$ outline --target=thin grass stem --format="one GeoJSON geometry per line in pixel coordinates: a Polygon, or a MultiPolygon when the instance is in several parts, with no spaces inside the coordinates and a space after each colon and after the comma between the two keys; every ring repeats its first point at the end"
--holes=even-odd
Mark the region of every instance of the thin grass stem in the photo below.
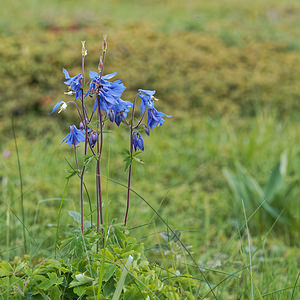
{"type": "Polygon", "coordinates": [[[15,145],[16,152],[17,158],[18,168],[20,184],[20,196],[22,220],[23,228],[23,238],[24,254],[28,253],[27,252],[27,245],[25,229],[25,216],[24,203],[23,186],[22,173],[20,160],[18,148],[15,131],[14,120],[12,117],[12,129],[15,145]]]}

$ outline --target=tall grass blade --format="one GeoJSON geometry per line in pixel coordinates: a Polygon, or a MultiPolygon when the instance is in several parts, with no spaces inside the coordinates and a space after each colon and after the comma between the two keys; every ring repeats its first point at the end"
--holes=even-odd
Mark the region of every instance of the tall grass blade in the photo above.
{"type": "Polygon", "coordinates": [[[254,298],[253,280],[252,264],[251,249],[251,245],[250,234],[248,226],[247,217],[244,203],[243,199],[241,199],[242,203],[243,210],[245,221],[247,236],[248,240],[248,244],[249,260],[250,269],[251,285],[251,299],[253,300],[254,298]]]}
{"type": "Polygon", "coordinates": [[[23,187],[23,182],[22,178],[21,165],[20,161],[18,148],[15,131],[14,120],[12,117],[12,129],[15,145],[16,152],[17,158],[18,168],[20,183],[20,200],[22,217],[23,233],[23,238],[24,254],[28,253],[27,252],[27,246],[25,228],[25,215],[24,206],[23,187]]]}
{"type": "Polygon", "coordinates": [[[122,290],[124,286],[124,283],[130,267],[133,261],[133,258],[130,254],[125,265],[123,268],[121,276],[117,284],[116,289],[113,296],[112,300],[118,300],[121,294],[122,290]]]}
{"type": "Polygon", "coordinates": [[[300,276],[300,272],[299,272],[294,285],[291,297],[291,300],[293,300],[295,291],[297,284],[298,281],[300,276]]]}
{"type": "Polygon", "coordinates": [[[60,205],[57,218],[57,224],[55,240],[55,256],[56,258],[57,250],[58,234],[59,230],[61,214],[63,202],[66,190],[67,190],[68,182],[69,184],[69,179],[67,179],[64,189],[63,194],[62,196],[60,205]]]}

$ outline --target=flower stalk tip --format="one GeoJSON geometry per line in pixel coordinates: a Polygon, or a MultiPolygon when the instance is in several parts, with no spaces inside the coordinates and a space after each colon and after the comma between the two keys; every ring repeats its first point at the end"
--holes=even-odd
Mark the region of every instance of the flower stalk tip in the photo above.
{"type": "Polygon", "coordinates": [[[85,41],[81,41],[82,47],[82,51],[81,52],[83,57],[84,55],[84,58],[87,54],[87,49],[85,47],[85,41]]]}

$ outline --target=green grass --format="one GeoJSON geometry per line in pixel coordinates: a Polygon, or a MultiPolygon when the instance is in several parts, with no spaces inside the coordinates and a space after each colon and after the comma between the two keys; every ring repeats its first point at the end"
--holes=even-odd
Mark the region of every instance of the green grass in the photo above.
{"type": "MultiPolygon", "coordinates": [[[[107,71],[118,71],[126,86],[126,100],[131,98],[137,88],[156,88],[161,99],[158,104],[162,111],[174,116],[145,139],[145,152],[141,156],[146,165],[134,165],[132,188],[149,202],[172,228],[181,231],[183,242],[191,246],[190,250],[214,289],[218,299],[251,299],[251,280],[253,284],[254,299],[295,299],[300,297],[299,281],[295,286],[300,264],[299,255],[299,185],[294,188],[288,198],[277,199],[284,208],[282,216],[292,216],[289,224],[282,223],[280,219],[263,220],[262,207],[253,216],[250,210],[243,211],[242,200],[238,203],[222,172],[225,168],[237,174],[237,164],[241,164],[260,186],[264,186],[281,154],[286,150],[288,163],[285,181],[289,183],[300,178],[299,115],[299,20],[300,6],[298,1],[163,1],[88,1],[23,1],[4,1],[0,16],[1,39],[0,52],[4,58],[0,64],[1,88],[1,140],[0,151],[10,150],[10,158],[1,157],[0,164],[1,191],[0,195],[0,258],[8,260],[23,254],[23,233],[19,175],[14,142],[10,124],[11,113],[15,114],[16,131],[23,181],[26,232],[30,258],[34,262],[54,255],[57,217],[69,167],[66,159],[73,165],[73,153],[67,145],[58,145],[67,133],[68,123],[78,121],[69,110],[58,116],[49,116],[49,110],[63,94],[61,67],[72,66],[72,73],[79,69],[80,39],[87,39],[88,59],[96,54],[99,49],[98,41],[105,32],[109,34],[109,51],[107,71]],[[250,275],[249,255],[251,255],[252,278],[250,275]]],[[[175,254],[171,255],[165,247],[166,227],[155,214],[137,195],[133,194],[129,216],[130,234],[145,243],[146,255],[151,261],[182,270],[186,268],[197,278],[201,275],[187,254],[173,241],[167,245],[175,254]],[[157,253],[158,249],[165,250],[164,257],[157,253]]],[[[126,189],[112,181],[107,181],[107,176],[120,183],[126,184],[122,151],[128,147],[128,132],[111,127],[112,133],[105,135],[105,151],[103,155],[103,192],[108,221],[122,222],[125,210],[126,189]]],[[[75,176],[70,179],[64,198],[59,235],[61,239],[75,225],[68,210],[79,211],[79,179],[75,176]]],[[[92,200],[95,200],[94,177],[94,163],[89,166],[85,180],[92,200]]],[[[201,298],[210,291],[201,281],[201,298]]],[[[89,205],[85,197],[85,218],[89,219],[89,205]]],[[[92,58],[86,63],[92,69],[97,60],[92,58]]],[[[213,299],[209,293],[206,298],[213,299]]]]}
{"type": "MultiPolygon", "coordinates": [[[[289,153],[288,180],[293,178],[299,166],[299,154],[296,141],[296,137],[299,127],[287,121],[278,124],[275,118],[259,116],[255,119],[236,121],[233,126],[231,119],[214,120],[210,118],[199,120],[171,120],[145,140],[146,151],[142,156],[145,166],[136,165],[133,174],[133,188],[145,198],[173,228],[182,231],[183,241],[191,245],[193,254],[199,263],[213,270],[208,272],[210,279],[215,283],[222,280],[226,274],[239,271],[236,276],[221,284],[217,290],[220,296],[241,294],[250,295],[248,270],[243,268],[248,265],[247,236],[244,230],[237,227],[245,225],[242,208],[236,215],[232,207],[236,204],[221,171],[223,167],[232,167],[235,161],[243,163],[259,182],[264,182],[270,171],[285,149],[289,153]],[[272,139],[281,135],[286,139],[272,139]]],[[[65,134],[58,127],[55,119],[49,117],[47,123],[56,133],[54,137],[49,133],[38,139],[18,138],[24,185],[25,217],[29,235],[35,239],[39,246],[31,245],[32,256],[48,256],[53,250],[55,237],[57,212],[66,180],[68,166],[65,159],[72,161],[72,152],[67,146],[58,144],[65,134]]],[[[262,294],[292,285],[297,275],[297,266],[299,262],[296,258],[299,236],[299,227],[292,232],[274,219],[274,223],[258,233],[249,212],[246,211],[252,246],[253,280],[262,294]]],[[[137,197],[133,195],[129,219],[129,226],[134,227],[145,224],[151,224],[132,230],[132,234],[145,243],[148,255],[154,259],[159,259],[151,249],[161,242],[158,232],[166,229],[149,208],[137,197]]],[[[128,143],[126,130],[114,131],[104,138],[110,146],[110,177],[126,185],[126,175],[121,153],[128,143]]],[[[13,140],[5,145],[12,153],[11,157],[3,161],[1,167],[7,180],[6,192],[9,196],[11,209],[17,216],[21,214],[19,203],[19,182],[13,140]]],[[[67,232],[72,220],[68,214],[68,210],[79,210],[80,200],[78,196],[79,179],[75,176],[70,181],[63,206],[60,236],[67,232]]],[[[109,222],[114,218],[121,223],[125,209],[126,190],[110,181],[108,185],[109,205],[109,222]]],[[[10,246],[16,250],[11,250],[11,255],[22,254],[21,222],[10,213],[10,246]]],[[[86,178],[91,198],[95,199],[93,167],[91,166],[86,178]]],[[[297,211],[299,188],[291,196],[287,211],[297,211]]],[[[1,233],[3,240],[8,229],[5,225],[5,216],[7,210],[3,205],[1,233]]],[[[106,174],[107,151],[103,157],[103,174],[106,174]]],[[[85,215],[88,220],[89,208],[86,200],[85,215]]],[[[291,289],[282,294],[283,299],[290,294],[291,289]]],[[[104,196],[107,187],[104,183],[104,196]]],[[[178,266],[183,263],[178,259],[178,266]]]]}

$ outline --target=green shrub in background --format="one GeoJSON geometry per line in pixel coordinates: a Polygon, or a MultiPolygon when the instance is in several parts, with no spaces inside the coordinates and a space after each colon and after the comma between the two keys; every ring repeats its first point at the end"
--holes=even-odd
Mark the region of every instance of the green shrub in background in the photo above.
{"type": "MultiPolygon", "coordinates": [[[[230,114],[235,113],[246,115],[252,115],[266,108],[278,112],[281,117],[289,117],[299,110],[299,102],[300,92],[298,88],[300,57],[298,52],[290,51],[287,44],[276,42],[254,42],[243,47],[227,46],[217,37],[182,31],[166,33],[155,32],[147,28],[146,24],[125,25],[121,30],[109,30],[109,41],[111,45],[107,58],[108,64],[107,72],[116,69],[120,70],[118,76],[127,82],[133,83],[125,94],[125,98],[131,98],[137,87],[144,86],[155,87],[159,92],[158,97],[164,99],[165,105],[175,107],[179,110],[188,110],[192,113],[208,113],[212,115],[230,114]]],[[[30,32],[15,36],[3,36],[0,48],[1,62],[0,66],[1,88],[1,119],[12,113],[19,114],[30,111],[49,113],[50,104],[61,99],[60,94],[64,89],[61,80],[63,76],[61,69],[68,64],[76,73],[79,45],[73,42],[89,36],[89,55],[86,63],[88,67],[96,64],[96,54],[98,50],[99,27],[55,28],[50,27],[45,30],[38,30],[33,37],[30,32]]]]}

